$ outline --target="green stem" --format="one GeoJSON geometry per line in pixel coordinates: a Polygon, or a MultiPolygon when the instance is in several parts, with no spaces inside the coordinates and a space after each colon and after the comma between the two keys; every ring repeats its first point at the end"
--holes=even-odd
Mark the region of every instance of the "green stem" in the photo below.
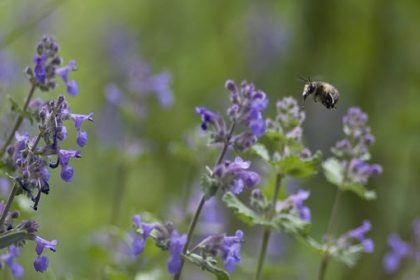
{"type": "MultiPolygon", "coordinates": [[[[184,246],[183,251],[183,255],[184,255],[188,252],[188,248],[192,240],[192,236],[194,232],[197,223],[203,207],[205,203],[206,199],[205,195],[203,194],[199,202],[192,220],[189,226],[187,234],[187,240],[185,245],[184,246]]],[[[226,138],[223,148],[215,165],[216,166],[220,164],[225,156],[227,151],[230,144],[230,141],[236,124],[237,123],[233,122],[229,130],[229,132],[226,138]]],[[[181,275],[184,265],[184,260],[185,259],[181,258],[181,265],[180,272],[174,276],[173,280],[179,280],[181,279],[181,275]]]]}
{"type": "Polygon", "coordinates": [[[115,192],[113,197],[113,201],[111,209],[111,216],[110,220],[111,224],[116,225],[118,224],[120,212],[124,195],[126,191],[127,185],[126,187],[127,171],[126,164],[122,163],[120,163],[117,168],[117,183],[115,188],[115,192]]]}
{"type": "Polygon", "coordinates": [[[0,158],[2,158],[8,146],[9,146],[13,139],[17,130],[18,130],[24,118],[23,114],[25,113],[33,96],[36,86],[37,85],[33,84],[32,85],[26,100],[21,114],[18,117],[13,128],[6,141],[3,145],[0,151],[0,158]]]}
{"type": "Polygon", "coordinates": [[[334,231],[334,228],[337,217],[339,204],[341,196],[342,191],[339,189],[337,189],[331,214],[330,217],[328,227],[325,235],[326,237],[327,246],[321,262],[318,276],[318,280],[323,280],[326,274],[327,269],[330,257],[329,252],[329,243],[334,231]]]}
{"type": "MultiPolygon", "coordinates": [[[[264,229],[263,237],[261,247],[258,263],[257,271],[255,279],[258,280],[262,279],[262,273],[268,244],[271,233],[271,229],[268,225],[264,229]]],[[[276,178],[273,197],[272,198],[271,208],[270,208],[268,216],[270,220],[272,219],[275,212],[275,207],[280,189],[282,177],[282,174],[278,172],[276,176],[276,178]]]]}
{"type": "Polygon", "coordinates": [[[6,205],[2,213],[0,220],[0,227],[3,225],[7,216],[7,214],[10,208],[16,194],[18,189],[18,187],[15,182],[12,190],[10,194],[6,205]]]}

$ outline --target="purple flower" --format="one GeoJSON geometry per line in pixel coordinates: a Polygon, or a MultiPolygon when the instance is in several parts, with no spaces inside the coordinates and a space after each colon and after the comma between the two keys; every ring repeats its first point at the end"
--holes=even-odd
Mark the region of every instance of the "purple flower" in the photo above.
{"type": "Polygon", "coordinates": [[[74,172],[73,168],[69,165],[70,158],[81,158],[80,152],[81,151],[72,149],[66,150],[60,149],[58,153],[58,157],[60,166],[61,166],[61,178],[66,182],[70,182],[72,179],[74,172]]]}
{"type": "Polygon", "coordinates": [[[172,91],[170,88],[171,78],[172,80],[171,74],[169,71],[165,71],[152,77],[151,80],[152,86],[157,95],[159,102],[162,107],[169,107],[174,104],[174,99],[172,91]]]}
{"type": "Polygon", "coordinates": [[[342,247],[347,247],[350,241],[355,239],[359,241],[363,246],[364,247],[364,251],[368,253],[373,253],[374,249],[374,244],[372,240],[372,239],[364,237],[366,233],[371,230],[371,225],[369,221],[365,220],[361,226],[352,230],[349,231],[343,235],[339,238],[337,243],[342,247]]]}
{"type": "Polygon", "coordinates": [[[380,165],[376,164],[370,165],[365,162],[362,160],[354,158],[350,161],[348,169],[348,175],[353,182],[357,182],[363,184],[363,185],[367,184],[368,180],[371,176],[376,176],[382,173],[382,168],[380,165]]]}
{"type": "Polygon", "coordinates": [[[45,256],[39,256],[35,259],[34,263],[34,267],[37,272],[45,272],[48,267],[49,261],[47,257],[45,256]]]}
{"type": "Polygon", "coordinates": [[[77,144],[81,147],[85,146],[87,142],[87,138],[88,138],[87,132],[81,130],[81,126],[84,121],[93,121],[93,113],[91,113],[87,115],[73,114],[71,114],[70,117],[73,121],[76,129],[77,131],[77,144]]]}
{"type": "Polygon", "coordinates": [[[280,212],[293,210],[297,212],[300,218],[304,221],[305,221],[309,222],[311,218],[311,213],[310,209],[306,206],[304,205],[304,201],[308,199],[310,195],[310,192],[308,191],[303,190],[299,190],[296,194],[290,195],[286,200],[278,202],[276,206],[276,211],[280,213],[280,212]]]}
{"type": "Polygon", "coordinates": [[[167,266],[169,273],[174,274],[176,274],[180,272],[182,263],[181,256],[184,246],[186,243],[187,239],[187,235],[185,234],[180,235],[175,231],[176,230],[172,231],[169,243],[170,258],[169,258],[167,266]]]}
{"type": "Polygon", "coordinates": [[[196,246],[193,250],[200,248],[202,251],[201,253],[204,257],[209,256],[215,257],[218,253],[223,258],[224,264],[225,269],[229,272],[233,272],[236,264],[240,262],[240,252],[241,244],[244,240],[244,235],[241,230],[237,230],[234,236],[227,236],[223,234],[211,235],[207,237],[196,246]]]}
{"type": "Polygon", "coordinates": [[[236,194],[241,193],[245,187],[251,188],[260,183],[261,180],[259,175],[255,172],[246,170],[250,167],[250,161],[243,161],[240,157],[236,157],[234,161],[225,160],[224,162],[218,165],[214,169],[213,174],[217,181],[218,186],[224,190],[229,190],[236,194]]]}
{"type": "Polygon", "coordinates": [[[391,250],[390,252],[385,255],[384,260],[384,266],[385,270],[389,273],[391,273],[395,272],[398,268],[402,259],[410,256],[412,252],[412,249],[409,244],[401,240],[399,236],[396,234],[391,234],[388,238],[388,244],[391,250]]]}
{"type": "Polygon", "coordinates": [[[109,84],[106,88],[105,93],[107,101],[111,104],[115,106],[116,106],[120,105],[123,99],[123,97],[122,93],[116,84],[109,84]]]}
{"type": "Polygon", "coordinates": [[[65,83],[67,88],[67,92],[71,95],[75,96],[78,92],[78,87],[77,83],[74,80],[68,81],[68,72],[77,70],[76,63],[76,61],[72,60],[71,60],[67,66],[57,69],[56,69],[55,73],[61,77],[65,83]]]}
{"type": "Polygon", "coordinates": [[[45,66],[45,64],[47,60],[47,56],[45,55],[36,55],[33,60],[35,64],[34,72],[35,74],[36,79],[41,83],[45,83],[46,77],[47,79],[47,74],[45,66]]]}
{"type": "Polygon", "coordinates": [[[223,138],[225,135],[226,131],[226,127],[224,122],[219,115],[211,111],[210,111],[204,107],[197,107],[195,110],[196,114],[200,115],[202,119],[202,121],[201,126],[202,130],[208,130],[210,125],[213,126],[214,131],[214,138],[223,138]]]}
{"type": "Polygon", "coordinates": [[[154,228],[156,227],[156,223],[142,223],[141,220],[141,216],[139,215],[135,215],[132,217],[132,221],[136,229],[136,233],[132,235],[133,240],[132,241],[132,252],[134,256],[137,256],[143,252],[144,248],[145,242],[154,228]],[[139,230],[140,232],[137,231],[139,230]]]}
{"type": "Polygon", "coordinates": [[[12,245],[8,247],[9,251],[9,252],[0,256],[0,266],[2,266],[2,264],[6,264],[10,269],[14,277],[19,278],[23,276],[24,272],[24,270],[22,266],[14,261],[14,259],[20,255],[20,248],[13,245],[12,245]]]}

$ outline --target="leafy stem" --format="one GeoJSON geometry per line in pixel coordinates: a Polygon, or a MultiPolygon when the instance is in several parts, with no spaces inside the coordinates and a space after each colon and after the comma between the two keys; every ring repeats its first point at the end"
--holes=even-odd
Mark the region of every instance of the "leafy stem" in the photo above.
{"type": "MultiPolygon", "coordinates": [[[[205,203],[206,199],[205,195],[203,194],[198,204],[193,217],[189,226],[187,234],[187,240],[184,246],[183,251],[183,255],[186,255],[188,251],[188,248],[191,242],[194,231],[199,218],[203,207],[205,203]]],[[[217,161],[215,165],[219,165],[223,160],[229,147],[231,138],[236,125],[235,121],[233,121],[229,130],[228,135],[227,135],[221,152],[217,161]]],[[[180,272],[175,275],[173,279],[177,280],[181,279],[181,274],[183,269],[184,263],[184,259],[181,259],[181,263],[180,272]]]]}
{"type": "MultiPolygon", "coordinates": [[[[261,247],[258,263],[257,272],[255,279],[260,280],[262,275],[262,271],[265,259],[268,242],[271,234],[271,227],[267,226],[264,229],[263,237],[261,247]]],[[[275,184],[274,188],[274,192],[270,209],[268,215],[269,220],[271,220],[272,219],[275,212],[275,207],[280,189],[282,177],[283,177],[281,173],[279,171],[276,176],[275,184]]]]}
{"type": "Polygon", "coordinates": [[[333,233],[334,229],[333,228],[335,224],[335,222],[337,218],[338,209],[342,191],[340,188],[338,188],[335,197],[333,207],[332,209],[326,234],[327,245],[321,262],[318,276],[318,280],[323,280],[325,276],[329,261],[330,260],[329,249],[330,238],[333,233]]]}

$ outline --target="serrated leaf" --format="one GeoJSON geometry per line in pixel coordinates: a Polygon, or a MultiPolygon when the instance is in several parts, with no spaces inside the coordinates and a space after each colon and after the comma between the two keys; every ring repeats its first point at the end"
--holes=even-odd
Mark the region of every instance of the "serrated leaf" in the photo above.
{"type": "Polygon", "coordinates": [[[317,167],[319,163],[321,158],[321,152],[316,152],[311,158],[307,159],[303,159],[297,155],[291,155],[286,157],[275,163],[275,164],[280,170],[284,174],[290,175],[295,177],[302,178],[307,177],[316,173],[317,171],[317,167]]]}
{"type": "Polygon", "coordinates": [[[268,225],[273,226],[273,224],[264,217],[253,210],[241,202],[234,194],[230,192],[226,192],[223,196],[222,199],[229,208],[234,209],[235,214],[244,222],[251,225],[259,224],[260,225],[268,225]]]}
{"type": "Polygon", "coordinates": [[[260,144],[256,144],[252,146],[252,151],[260,157],[266,161],[268,161],[270,160],[270,156],[268,151],[266,147],[264,145],[260,144]]]}
{"type": "Polygon", "coordinates": [[[309,232],[309,223],[292,214],[286,213],[282,213],[277,215],[276,215],[273,221],[273,223],[274,227],[278,230],[283,230],[288,233],[293,234],[304,236],[306,236],[309,232]]]}
{"type": "Polygon", "coordinates": [[[376,192],[372,190],[368,190],[366,187],[361,184],[355,183],[346,183],[340,188],[344,190],[349,190],[355,193],[365,200],[375,200],[377,196],[376,197],[376,192]]]}
{"type": "Polygon", "coordinates": [[[4,234],[0,235],[0,249],[6,248],[7,247],[17,242],[22,241],[29,238],[30,237],[27,231],[19,230],[14,230],[12,231],[7,232],[4,234]]]}
{"type": "Polygon", "coordinates": [[[219,268],[209,261],[205,259],[204,259],[199,255],[191,253],[187,255],[183,255],[184,259],[188,260],[190,262],[200,267],[201,269],[206,270],[215,275],[217,280],[230,280],[230,277],[228,273],[224,270],[220,268],[219,268]]]}
{"type": "Polygon", "coordinates": [[[344,172],[343,167],[341,163],[338,159],[334,158],[330,158],[323,162],[322,166],[324,171],[324,174],[329,182],[339,187],[343,185],[344,177],[344,172]]]}
{"type": "Polygon", "coordinates": [[[355,265],[363,252],[364,252],[364,248],[362,244],[358,244],[356,245],[352,245],[344,249],[345,248],[340,248],[334,247],[329,250],[329,254],[335,259],[343,263],[349,267],[351,267],[355,265]]]}

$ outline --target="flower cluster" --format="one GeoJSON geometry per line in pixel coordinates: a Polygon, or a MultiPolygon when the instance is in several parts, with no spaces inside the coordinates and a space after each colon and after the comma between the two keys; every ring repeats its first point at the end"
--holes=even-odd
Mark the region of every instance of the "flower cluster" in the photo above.
{"type": "Polygon", "coordinates": [[[302,139],[303,130],[302,126],[305,119],[305,112],[301,110],[296,100],[292,97],[286,97],[276,103],[277,114],[275,120],[267,119],[267,129],[282,135],[282,146],[274,152],[273,157],[274,160],[280,160],[288,156],[293,155],[298,156],[304,160],[310,158],[312,155],[311,151],[303,146],[302,139]]]}
{"type": "MultiPolygon", "coordinates": [[[[6,224],[7,224],[7,231],[10,236],[24,231],[27,235],[27,239],[35,241],[37,245],[35,250],[37,254],[37,257],[34,262],[34,267],[36,271],[40,272],[44,272],[48,267],[48,258],[42,254],[45,247],[55,252],[58,242],[57,240],[49,241],[46,240],[37,235],[38,225],[35,221],[31,220],[26,220],[22,221],[14,227],[12,223],[12,219],[16,219],[19,215],[19,212],[15,211],[16,212],[9,213],[6,224]]],[[[0,268],[5,264],[9,267],[14,277],[18,278],[24,276],[24,270],[22,266],[18,263],[13,260],[20,255],[20,248],[25,244],[25,240],[19,240],[16,244],[8,246],[8,252],[0,256],[0,268]]],[[[4,228],[0,232],[1,233],[5,233],[4,228]]]]}
{"type": "Polygon", "coordinates": [[[73,120],[77,133],[77,142],[80,147],[84,146],[87,141],[87,133],[81,130],[81,125],[83,121],[92,121],[93,113],[86,115],[71,114],[69,105],[62,94],[56,101],[51,100],[40,106],[38,110],[39,128],[39,134],[35,137],[30,137],[29,133],[22,133],[16,132],[16,142],[7,149],[8,158],[6,160],[10,168],[16,169],[18,174],[14,179],[34,202],[34,209],[37,209],[41,193],[48,194],[50,189],[49,184],[50,174],[49,167],[53,168],[61,166],[61,178],[67,182],[71,181],[73,176],[74,170],[69,164],[70,158],[81,158],[80,150],[71,149],[67,150],[61,149],[59,143],[67,139],[67,129],[63,122],[67,120],[73,120]],[[51,156],[57,156],[57,163],[50,163],[51,156]],[[40,139],[42,139],[46,145],[40,146],[40,139]]]}
{"type": "Polygon", "coordinates": [[[66,85],[67,91],[70,95],[76,95],[78,92],[78,84],[73,80],[69,81],[68,76],[68,72],[77,70],[76,63],[74,60],[70,61],[68,65],[60,68],[58,68],[62,63],[62,59],[59,55],[59,47],[52,37],[44,36],[37,46],[37,53],[33,59],[35,66],[34,68],[28,67],[25,71],[29,78],[31,83],[43,91],[48,91],[53,89],[57,86],[55,79],[57,74],[62,78],[66,85]]]}
{"type": "Polygon", "coordinates": [[[358,183],[365,185],[370,177],[382,173],[382,167],[377,164],[369,165],[366,161],[370,159],[369,148],[374,142],[375,138],[371,133],[371,129],[367,125],[368,118],[366,113],[365,113],[358,108],[350,108],[347,113],[343,118],[343,130],[346,138],[336,143],[335,148],[333,148],[333,153],[337,155],[342,161],[343,166],[346,170],[346,177],[352,182],[358,183]]]}
{"type": "Polygon", "coordinates": [[[414,223],[414,233],[415,237],[413,242],[409,243],[402,240],[398,234],[394,233],[389,235],[388,240],[388,244],[391,250],[384,257],[383,263],[385,270],[389,273],[393,273],[397,271],[403,259],[412,259],[415,263],[420,263],[420,251],[419,247],[420,243],[420,219],[416,219],[414,223]]]}
{"type": "Polygon", "coordinates": [[[227,114],[232,123],[231,129],[235,126],[243,126],[242,132],[233,135],[228,129],[224,120],[220,115],[209,110],[203,107],[197,107],[196,112],[202,118],[201,128],[204,130],[212,129],[211,136],[213,143],[228,143],[233,145],[236,149],[241,150],[249,149],[252,145],[256,143],[258,137],[260,137],[264,134],[266,126],[262,113],[268,106],[268,100],[264,92],[256,89],[254,85],[245,81],[242,82],[240,88],[232,80],[227,80],[225,86],[230,92],[231,106],[227,109],[227,114]]]}
{"type": "Polygon", "coordinates": [[[234,236],[229,236],[222,234],[211,235],[206,238],[197,245],[192,251],[199,249],[201,255],[205,258],[209,257],[214,258],[218,255],[220,255],[224,263],[225,269],[229,272],[233,272],[237,263],[239,263],[241,259],[240,256],[240,252],[241,244],[244,240],[244,235],[241,230],[237,230],[234,236]]]}
{"type": "Polygon", "coordinates": [[[255,186],[260,183],[261,179],[258,173],[248,170],[251,164],[251,161],[244,161],[241,157],[236,157],[234,161],[226,160],[214,168],[213,173],[214,185],[216,185],[218,189],[225,191],[230,191],[235,194],[239,194],[243,191],[244,187],[250,188],[255,186]]]}
{"type": "Polygon", "coordinates": [[[182,263],[181,257],[182,251],[188,237],[184,234],[179,234],[175,229],[172,224],[168,223],[164,225],[157,223],[142,223],[140,215],[136,215],[131,219],[135,227],[135,232],[132,236],[132,252],[136,257],[143,252],[146,239],[152,236],[156,241],[156,245],[163,250],[169,250],[170,254],[167,265],[169,273],[176,274],[180,271],[182,263]]]}
{"type": "Polygon", "coordinates": [[[366,233],[371,230],[371,225],[369,221],[365,220],[361,226],[352,230],[351,230],[339,237],[337,241],[337,246],[340,248],[345,249],[349,247],[352,243],[352,241],[357,240],[363,247],[365,252],[369,253],[373,253],[374,249],[374,244],[372,239],[364,237],[366,233]]]}

